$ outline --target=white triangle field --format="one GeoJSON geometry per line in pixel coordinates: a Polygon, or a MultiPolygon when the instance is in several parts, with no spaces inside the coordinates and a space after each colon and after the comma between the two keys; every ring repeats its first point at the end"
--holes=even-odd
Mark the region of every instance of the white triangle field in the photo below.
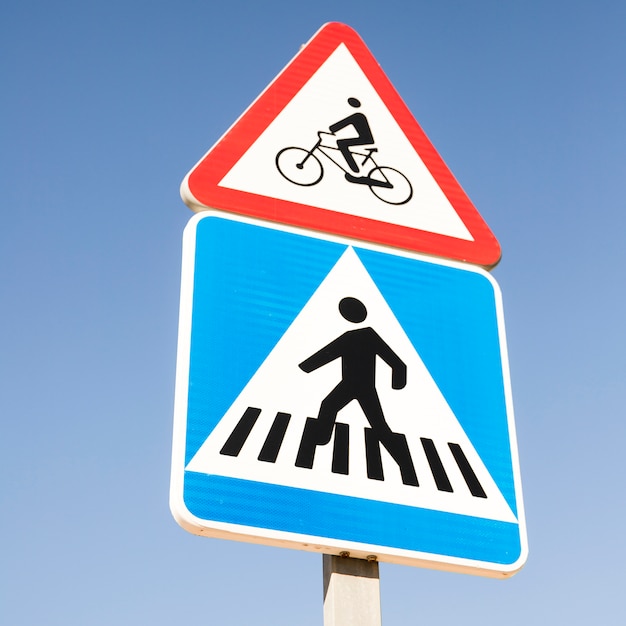
{"type": "MultiPolygon", "coordinates": [[[[219,186],[337,212],[390,223],[472,242],[472,236],[384,103],[345,45],[341,43],[310,79],[221,180],[219,186]],[[321,180],[309,186],[299,186],[281,175],[276,163],[276,155],[286,147],[298,147],[309,151],[318,140],[318,131],[329,132],[329,126],[356,112],[348,103],[348,98],[355,98],[362,104],[357,110],[367,117],[377,151],[373,155],[376,164],[398,170],[409,180],[413,195],[405,204],[390,204],[376,197],[368,185],[348,182],[344,175],[349,169],[338,150],[314,151],[323,169],[321,180]]],[[[334,139],[354,135],[354,129],[347,128],[339,131],[334,139]]],[[[370,161],[358,175],[367,175],[374,164],[370,161]]],[[[361,152],[369,146],[356,146],[352,150],[361,152]]],[[[333,138],[325,135],[325,140],[332,144],[333,138]]]]}

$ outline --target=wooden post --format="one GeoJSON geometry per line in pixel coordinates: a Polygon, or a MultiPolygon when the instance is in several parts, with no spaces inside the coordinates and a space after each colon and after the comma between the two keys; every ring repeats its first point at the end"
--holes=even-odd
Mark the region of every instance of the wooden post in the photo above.
{"type": "Polygon", "coordinates": [[[324,626],[381,626],[382,620],[381,615],[379,573],[379,564],[375,559],[369,560],[350,558],[346,556],[323,555],[324,607],[324,626]]]}

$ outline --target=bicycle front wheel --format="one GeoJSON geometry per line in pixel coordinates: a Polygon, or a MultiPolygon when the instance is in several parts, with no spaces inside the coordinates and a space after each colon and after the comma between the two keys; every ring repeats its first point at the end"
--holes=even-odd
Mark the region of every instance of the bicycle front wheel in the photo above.
{"type": "Polygon", "coordinates": [[[323,177],[323,168],[321,163],[318,158],[309,151],[302,148],[294,147],[287,147],[278,152],[275,160],[276,166],[281,175],[290,182],[300,186],[312,186],[318,183],[323,177]]]}
{"type": "Polygon", "coordinates": [[[394,205],[401,205],[407,203],[411,199],[413,192],[411,184],[404,174],[390,167],[383,166],[374,168],[367,176],[375,181],[387,183],[391,186],[379,186],[374,184],[370,185],[370,189],[375,196],[386,203],[394,205]]]}

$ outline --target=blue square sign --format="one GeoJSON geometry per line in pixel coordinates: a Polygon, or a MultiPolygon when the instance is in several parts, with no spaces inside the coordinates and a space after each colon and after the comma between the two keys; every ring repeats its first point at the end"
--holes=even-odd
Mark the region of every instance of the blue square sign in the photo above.
{"type": "Polygon", "coordinates": [[[170,509],[181,526],[193,533],[334,554],[346,552],[355,557],[495,576],[514,574],[525,562],[527,549],[500,290],[492,277],[480,268],[244,218],[209,211],[196,215],[185,229],[170,509]]]}

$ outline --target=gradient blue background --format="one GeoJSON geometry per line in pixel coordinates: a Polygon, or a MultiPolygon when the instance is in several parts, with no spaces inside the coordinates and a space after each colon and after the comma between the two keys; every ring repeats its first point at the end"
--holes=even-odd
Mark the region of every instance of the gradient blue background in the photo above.
{"type": "Polygon", "coordinates": [[[0,9],[0,264],[2,299],[0,333],[1,504],[0,621],[13,626],[82,626],[190,623],[303,626],[322,624],[322,558],[312,554],[199,538],[182,531],[170,517],[168,498],[182,229],[191,215],[177,194],[183,176],[325,21],[344,21],[358,31],[500,241],[504,259],[493,272],[503,292],[530,546],[529,562],[513,580],[499,581],[398,566],[381,566],[382,611],[386,626],[418,623],[492,626],[621,624],[626,621],[623,588],[626,543],[624,378],[626,372],[625,289],[626,82],[624,78],[626,6],[621,0],[431,1],[422,0],[286,2],[113,0],[109,2],[6,0],[0,9]]]}

